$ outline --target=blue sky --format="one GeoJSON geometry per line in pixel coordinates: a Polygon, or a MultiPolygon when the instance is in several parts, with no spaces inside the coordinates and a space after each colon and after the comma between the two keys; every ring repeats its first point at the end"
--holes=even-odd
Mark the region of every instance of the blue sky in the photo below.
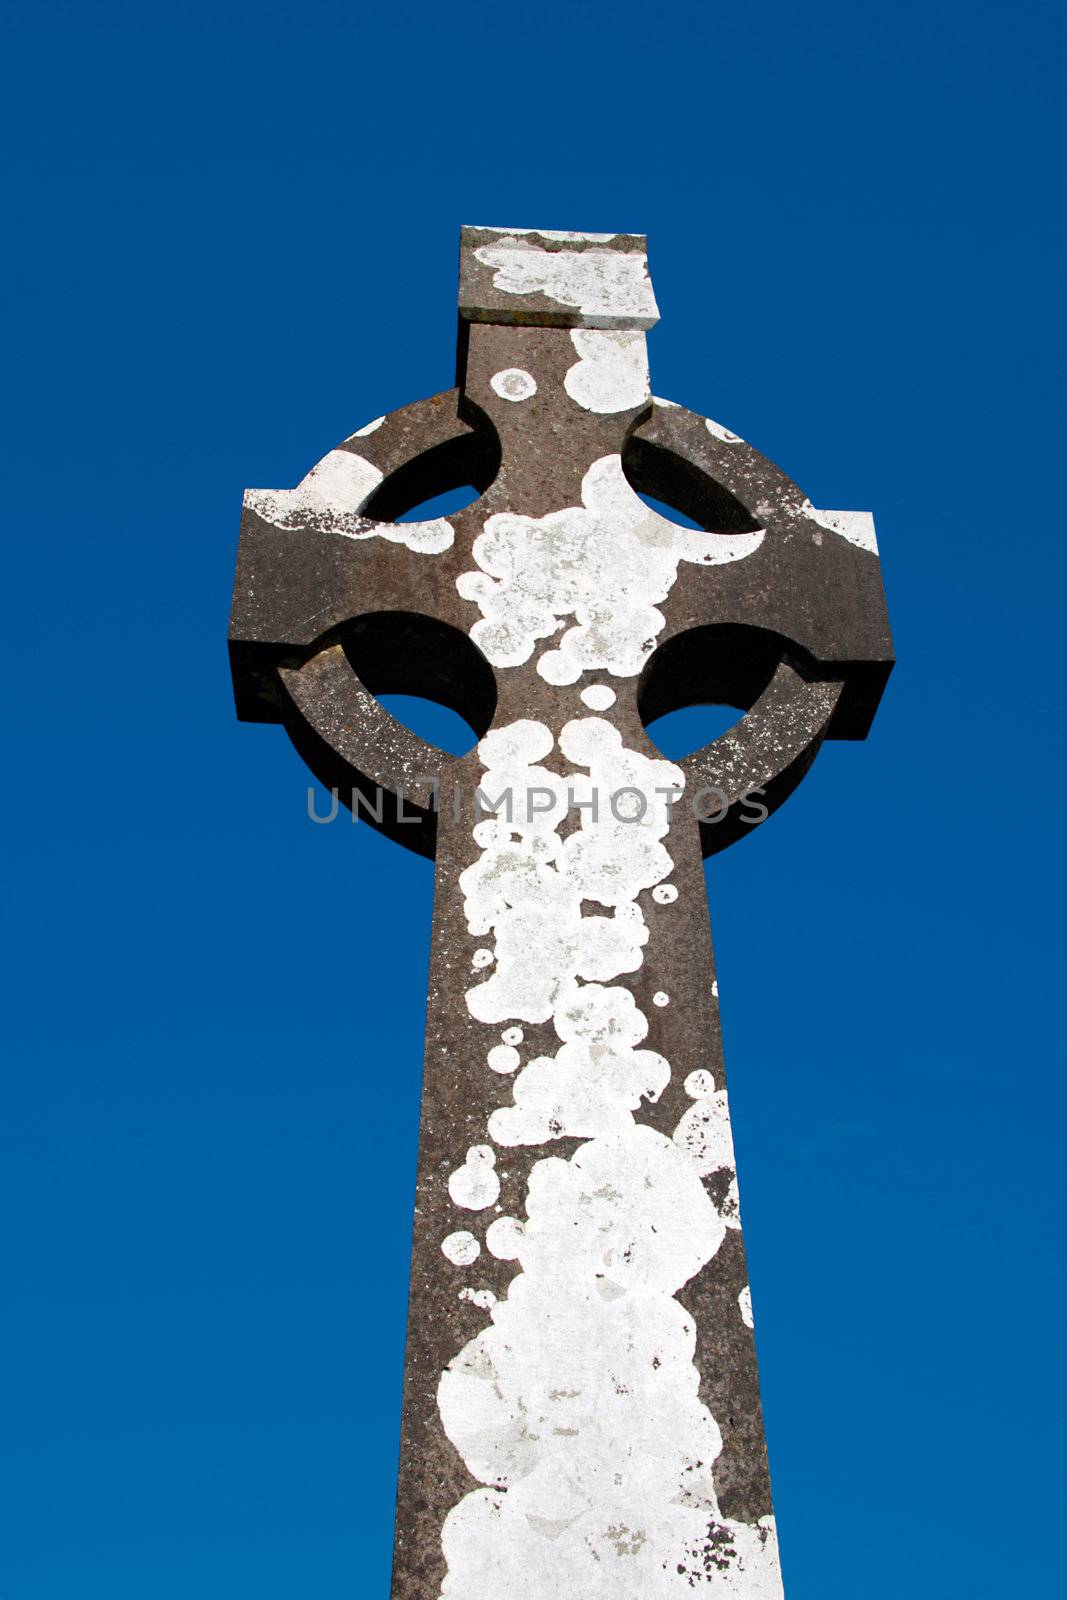
{"type": "Polygon", "coordinates": [[[432,869],[366,828],[309,824],[304,770],[279,729],[234,722],[224,644],[241,487],[292,484],[327,447],[373,416],[452,383],[457,227],[464,222],[647,232],[663,321],[650,340],[655,390],[730,424],[794,475],[817,504],[875,510],[900,661],[868,744],[829,746],[786,810],[709,870],[771,1459],[789,1600],[985,1600],[1060,1596],[1063,1050],[1062,785],[1063,428],[1062,17],[1051,3],[760,6],[118,6],[40,5],[8,15],[0,98],[9,232],[2,265],[9,378],[0,440],[7,518],[5,1068],[0,1127],[3,1396],[0,1432],[0,1600],[386,1597],[432,869]]]}

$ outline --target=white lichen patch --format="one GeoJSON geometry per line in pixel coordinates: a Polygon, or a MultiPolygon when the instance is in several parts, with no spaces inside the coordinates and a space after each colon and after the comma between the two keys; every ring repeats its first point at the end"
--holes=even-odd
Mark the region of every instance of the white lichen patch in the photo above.
{"type": "Polygon", "coordinates": [[[584,1144],[571,1159],[538,1160],[529,1177],[527,1225],[514,1241],[521,1271],[491,1312],[491,1325],[466,1345],[441,1378],[437,1402],[445,1432],[480,1485],[449,1513],[442,1536],[447,1568],[442,1600],[493,1600],[520,1593],[535,1600],[681,1600],[699,1579],[701,1592],[750,1600],[780,1600],[774,1529],[726,1522],[719,1515],[711,1470],[722,1446],[720,1430],[698,1395],[694,1324],[673,1295],[716,1254],[726,1231],[691,1164],[671,1142],[649,1127],[635,1126],[584,1144]],[[722,1533],[714,1562],[704,1562],[710,1531],[722,1533]]]}
{"type": "Polygon", "coordinates": [[[505,1146],[542,1144],[560,1136],[586,1136],[629,1127],[642,1100],[656,1101],[669,1079],[669,1065],[654,1051],[637,1048],[648,1027],[629,990],[592,984],[580,987],[573,1003],[556,1018],[556,1028],[564,1042],[554,1057],[541,1056],[528,1063],[514,1083],[514,1106],[497,1109],[489,1119],[489,1131],[496,1142],[505,1146]]]}
{"type": "Polygon", "coordinates": [[[556,241],[571,242],[608,242],[618,237],[616,233],[597,233],[539,229],[533,228],[504,228],[483,226],[476,231],[491,232],[516,237],[525,237],[532,235],[556,241]]]}
{"type": "Polygon", "coordinates": [[[487,1058],[488,1065],[492,1071],[505,1075],[513,1073],[520,1066],[521,1058],[517,1049],[509,1045],[501,1044],[491,1048],[488,1053],[487,1058]]]}
{"type": "Polygon", "coordinates": [[[754,509],[756,515],[768,521],[775,517],[786,520],[796,529],[805,529],[816,545],[823,545],[822,530],[826,530],[869,553],[877,555],[878,549],[873,514],[865,511],[826,510],[815,507],[808,498],[801,499],[783,499],[777,504],[767,501],[758,503],[754,509]]]}
{"type": "Polygon", "coordinates": [[[673,903],[678,899],[678,891],[676,886],[672,884],[659,884],[652,890],[652,897],[658,904],[665,905],[673,903]]]}
{"type": "Polygon", "coordinates": [[[472,1210],[483,1210],[497,1202],[500,1190],[500,1181],[495,1169],[496,1156],[491,1147],[486,1145],[470,1147],[463,1166],[455,1170],[449,1177],[448,1186],[450,1197],[457,1206],[472,1210]]]}
{"type": "Polygon", "coordinates": [[[384,478],[382,472],[368,460],[351,451],[337,449],[328,453],[293,490],[246,489],[243,503],[271,525],[285,529],[307,529],[357,540],[380,537],[424,554],[439,554],[453,546],[455,535],[451,523],[443,518],[407,523],[382,523],[362,516],[361,509],[384,478]]]}
{"type": "MultiPolygon", "coordinates": [[[[540,765],[556,743],[545,725],[525,720],[488,734],[478,748],[486,769],[481,787],[491,798],[512,795],[511,817],[479,824],[476,833],[482,856],[460,876],[469,930],[476,937],[493,933],[495,964],[491,977],[466,992],[471,1015],[486,1023],[554,1021],[560,1038],[567,1042],[567,1007],[578,992],[579,981],[597,985],[638,969],[649,933],[636,897],[670,874],[673,864],[662,842],[670,825],[671,797],[681,792],[685,777],[675,764],[624,748],[619,731],[599,717],[569,721],[560,734],[559,749],[576,770],[566,779],[540,765]],[[627,793],[643,802],[643,816],[632,819],[608,798],[627,793]],[[558,831],[574,804],[581,824],[562,840],[558,831]],[[532,813],[531,802],[540,793],[546,808],[532,813]],[[611,914],[583,911],[588,900],[611,914]]],[[[524,1086],[544,1071],[533,1061],[519,1077],[524,1086]]],[[[619,1005],[635,1007],[629,991],[619,990],[619,1005]]]]}
{"type": "Polygon", "coordinates": [[[747,1283],[738,1295],[738,1304],[742,1320],[749,1329],[754,1329],[751,1289],[747,1283]]]}
{"type": "Polygon", "coordinates": [[[484,948],[478,948],[473,953],[471,960],[472,967],[476,969],[482,969],[492,965],[494,958],[491,950],[484,948]]]}
{"type": "Polygon", "coordinates": [[[660,1008],[665,1007],[669,1004],[670,997],[668,993],[664,991],[657,991],[653,996],[653,1004],[660,1008]]]}
{"type": "Polygon", "coordinates": [[[705,1176],[724,1168],[734,1168],[735,1160],[726,1090],[717,1090],[711,1072],[699,1071],[689,1075],[685,1081],[686,1092],[694,1099],[694,1103],[684,1114],[674,1132],[674,1142],[693,1162],[701,1175],[705,1176]]]}
{"type": "Polygon", "coordinates": [[[482,1310],[490,1310],[497,1302],[497,1296],[489,1289],[475,1289],[471,1287],[464,1287],[459,1294],[459,1300],[469,1303],[482,1310]]]}
{"type": "Polygon", "coordinates": [[[524,1032],[521,1027],[515,1026],[506,1029],[502,1032],[501,1037],[503,1043],[513,1047],[522,1043],[524,1039],[524,1032]]]}
{"type": "Polygon", "coordinates": [[[709,433],[722,442],[733,444],[744,442],[740,436],[721,424],[710,419],[705,419],[706,426],[709,433]]]}
{"type": "Polygon", "coordinates": [[[441,1248],[442,1252],[449,1261],[458,1266],[467,1266],[473,1263],[480,1253],[481,1246],[477,1238],[467,1230],[452,1232],[442,1241],[441,1248]]]}
{"type": "Polygon", "coordinates": [[[567,370],[564,380],[565,390],[577,404],[594,413],[611,414],[639,406],[649,397],[649,374],[646,339],[643,332],[578,328],[571,331],[571,340],[581,360],[567,370]]]}
{"type": "Polygon", "coordinates": [[[498,1260],[517,1260],[524,1232],[523,1224],[515,1218],[508,1216],[502,1216],[495,1219],[489,1226],[486,1232],[486,1243],[489,1250],[498,1260]]]}
{"type": "Polygon", "coordinates": [[[494,271],[493,287],[506,294],[518,296],[541,294],[560,305],[577,310],[590,326],[611,326],[622,322],[636,327],[649,327],[659,318],[644,254],[639,251],[599,250],[546,250],[524,242],[512,234],[497,244],[480,246],[473,251],[477,260],[494,271]]]}
{"type": "Polygon", "coordinates": [[[715,565],[746,558],[760,547],[764,530],[731,535],[688,530],[660,516],[643,502],[626,481],[618,454],[597,459],[582,480],[582,504],[537,518],[502,512],[488,517],[472,549],[479,570],[465,573],[456,581],[460,595],[478,605],[482,618],[471,627],[471,637],[495,667],[517,666],[531,658],[539,640],[555,636],[557,643],[538,660],[538,672],[549,682],[563,685],[576,682],[584,671],[605,671],[620,678],[638,675],[666,622],[657,605],[669,595],[682,561],[715,565]],[[574,622],[560,635],[560,624],[570,619],[574,622]]]}
{"type": "Polygon", "coordinates": [[[594,684],[583,688],[580,693],[580,698],[584,705],[591,710],[598,712],[606,711],[612,707],[616,700],[616,692],[607,685],[594,684]]]}
{"type": "Polygon", "coordinates": [[[537,382],[529,372],[518,368],[509,368],[496,373],[490,380],[490,386],[499,397],[514,402],[522,402],[537,393],[537,382]]]}
{"type": "Polygon", "coordinates": [[[865,511],[842,511],[817,509],[807,500],[803,503],[802,512],[820,526],[837,534],[855,546],[874,554],[878,554],[878,549],[873,514],[865,511]]]}

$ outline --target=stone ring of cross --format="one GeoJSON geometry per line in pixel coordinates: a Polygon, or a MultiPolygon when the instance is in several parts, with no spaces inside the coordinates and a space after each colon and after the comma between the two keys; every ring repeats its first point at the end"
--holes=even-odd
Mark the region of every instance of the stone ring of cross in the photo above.
{"type": "Polygon", "coordinates": [[[781,1595],[701,859],[735,841],[790,794],[826,738],[863,739],[893,664],[872,517],[815,508],[793,481],[728,428],[651,394],[645,334],[657,319],[642,236],[467,228],[461,234],[457,387],[369,422],[328,453],[294,489],[246,492],[231,629],[237,713],[245,720],[282,722],[314,774],[375,826],[435,860],[436,883],[393,1583],[394,1600],[495,1596],[681,1596],[699,1582],[710,1595],[781,1595]],[[679,763],[664,760],[644,729],[664,713],[701,703],[734,706],[744,715],[730,731],[679,763]],[[388,693],[424,695],[459,712],[479,736],[474,750],[454,759],[402,726],[376,698],[388,693]],[[456,514],[402,521],[429,498],[467,484],[479,497],[456,514]]]}

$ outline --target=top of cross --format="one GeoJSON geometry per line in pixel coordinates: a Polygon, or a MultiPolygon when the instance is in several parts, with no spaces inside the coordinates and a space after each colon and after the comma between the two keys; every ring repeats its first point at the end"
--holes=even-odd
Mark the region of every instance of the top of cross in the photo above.
{"type": "Polygon", "coordinates": [[[659,315],[647,269],[647,243],[645,235],[565,232],[547,230],[465,227],[461,229],[459,307],[464,320],[516,325],[646,330],[655,324],[659,315]]]}
{"type": "MultiPolygon", "coordinates": [[[[738,726],[687,760],[687,781],[721,784],[733,799],[764,785],[772,809],[800,779],[823,738],[864,738],[893,661],[872,517],[866,512],[820,510],[771,462],[724,425],[651,395],[644,331],[658,320],[642,235],[469,227],[461,233],[458,387],[370,421],[329,452],[294,489],[247,492],[231,623],[231,656],[239,715],[252,720],[282,720],[322,781],[350,791],[353,782],[415,797],[426,827],[399,829],[402,842],[432,853],[435,825],[419,774],[440,778],[449,761],[393,719],[374,696],[390,692],[428,695],[460,712],[481,736],[494,721],[539,714],[547,725],[591,676],[608,674],[617,688],[614,716],[640,741],[642,724],[686,704],[727,703],[746,712],[738,726]],[[467,483],[481,498],[457,512],[416,521],[405,515],[437,494],[467,483]],[[692,519],[694,532],[659,514],[645,496],[692,519]]],[[[731,842],[725,825],[703,839],[709,851],[731,842]]]]}

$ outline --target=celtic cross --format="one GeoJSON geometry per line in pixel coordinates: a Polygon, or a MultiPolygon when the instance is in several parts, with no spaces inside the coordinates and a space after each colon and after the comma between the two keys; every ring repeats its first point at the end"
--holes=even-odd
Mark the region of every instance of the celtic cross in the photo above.
{"type": "Polygon", "coordinates": [[[702,864],[784,800],[827,738],[864,738],[892,663],[873,522],[866,513],[818,510],[777,468],[724,426],[650,395],[645,334],[657,319],[642,236],[466,228],[461,237],[458,386],[366,424],[327,454],[295,489],[246,493],[230,637],[238,716],[282,723],[318,778],[394,839],[434,858],[436,874],[393,1579],[393,1600],[662,1600],[695,1594],[774,1600],[781,1595],[702,864]],[[667,711],[704,702],[733,705],[745,714],[730,731],[679,763],[663,760],[644,727],[667,711]],[[377,695],[426,695],[462,713],[480,738],[468,755],[452,759],[393,719],[377,695]],[[481,493],[462,512],[400,521],[429,496],[466,483],[481,493]],[[649,499],[686,515],[695,529],[660,513],[649,499]]]}

